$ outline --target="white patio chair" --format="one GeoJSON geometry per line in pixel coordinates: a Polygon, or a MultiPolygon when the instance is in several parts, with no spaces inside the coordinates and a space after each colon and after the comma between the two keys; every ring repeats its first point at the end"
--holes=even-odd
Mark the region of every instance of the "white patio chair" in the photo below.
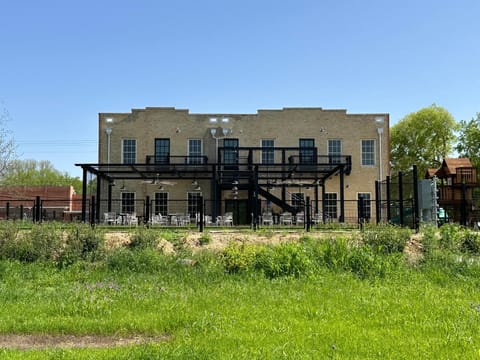
{"type": "Polygon", "coordinates": [[[296,225],[303,225],[304,223],[305,217],[303,212],[298,212],[300,213],[297,213],[295,218],[296,222],[296,225]]]}
{"type": "Polygon", "coordinates": [[[273,217],[272,213],[263,213],[262,216],[262,224],[265,225],[273,225],[273,217]]]}
{"type": "Polygon", "coordinates": [[[280,215],[279,221],[281,225],[292,225],[293,222],[292,215],[290,212],[285,212],[280,215]]]}
{"type": "Polygon", "coordinates": [[[228,212],[223,216],[223,225],[228,226],[233,226],[233,214],[234,213],[228,212]]]}

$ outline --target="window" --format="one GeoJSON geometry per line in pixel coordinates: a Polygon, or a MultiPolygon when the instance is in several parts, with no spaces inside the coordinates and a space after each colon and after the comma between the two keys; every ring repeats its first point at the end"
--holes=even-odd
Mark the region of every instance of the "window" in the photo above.
{"type": "Polygon", "coordinates": [[[337,210],[337,194],[335,193],[325,193],[324,202],[324,212],[327,218],[331,219],[335,219],[338,217],[337,210]]]}
{"type": "Polygon", "coordinates": [[[262,153],[262,164],[274,164],[274,140],[264,139],[261,141],[262,153]]]}
{"type": "Polygon", "coordinates": [[[311,164],[315,162],[315,156],[314,139],[299,139],[300,157],[300,163],[303,164],[311,164]]]}
{"type": "Polygon", "coordinates": [[[156,194],[155,192],[154,203],[154,214],[158,215],[159,214],[163,215],[164,216],[169,213],[168,212],[168,193],[166,192],[157,192],[156,194]]]}
{"type": "Polygon", "coordinates": [[[188,142],[188,163],[191,164],[201,164],[202,162],[202,143],[201,139],[189,139],[188,142]]]}
{"type": "Polygon", "coordinates": [[[303,211],[305,205],[304,194],[305,193],[292,193],[291,196],[291,205],[298,211],[303,211]]]}
{"type": "Polygon", "coordinates": [[[371,217],[371,198],[370,193],[358,193],[357,197],[358,201],[358,216],[359,220],[364,220],[362,221],[369,220],[371,217]]]}
{"type": "Polygon", "coordinates": [[[364,166],[374,166],[375,164],[375,140],[362,140],[361,147],[361,164],[364,166]]]}
{"type": "Polygon", "coordinates": [[[200,210],[198,204],[198,200],[201,196],[201,192],[188,192],[187,208],[188,213],[191,217],[195,217],[196,215],[200,210]]]}
{"type": "Polygon", "coordinates": [[[340,163],[341,161],[342,149],[342,145],[341,140],[337,139],[331,139],[329,140],[328,141],[328,150],[329,162],[332,163],[340,163]]]}
{"type": "Polygon", "coordinates": [[[136,163],[136,140],[134,139],[123,139],[122,144],[122,153],[123,163],[126,164],[132,164],[136,163]]]}
{"type": "Polygon", "coordinates": [[[238,162],[238,151],[239,141],[240,140],[236,139],[231,138],[233,139],[224,139],[224,163],[227,164],[237,164],[238,162]]]}
{"type": "Polygon", "coordinates": [[[131,192],[122,192],[121,195],[121,212],[124,213],[135,213],[135,193],[131,192]]]}
{"type": "Polygon", "coordinates": [[[170,162],[170,139],[161,138],[157,138],[156,140],[155,138],[155,163],[158,164],[169,164],[170,162]]]}

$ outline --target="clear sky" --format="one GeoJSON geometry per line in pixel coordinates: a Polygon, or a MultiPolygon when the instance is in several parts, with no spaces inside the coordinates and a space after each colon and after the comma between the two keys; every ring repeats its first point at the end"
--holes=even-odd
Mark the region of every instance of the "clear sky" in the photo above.
{"type": "Polygon", "coordinates": [[[259,109],[272,109],[286,107],[321,107],[327,109],[346,109],[349,113],[390,112],[391,125],[408,114],[434,103],[447,109],[457,121],[472,119],[480,109],[480,34],[479,27],[480,1],[476,0],[120,0],[0,0],[0,106],[9,111],[10,119],[7,125],[13,133],[21,159],[51,160],[57,169],[79,177],[82,171],[74,163],[97,163],[98,112],[128,112],[133,108],[163,106],[187,109],[195,113],[254,113],[259,109]]]}

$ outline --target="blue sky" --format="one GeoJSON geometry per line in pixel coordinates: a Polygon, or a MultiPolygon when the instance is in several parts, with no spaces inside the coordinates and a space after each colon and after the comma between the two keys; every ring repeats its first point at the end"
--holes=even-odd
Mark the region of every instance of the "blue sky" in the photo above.
{"type": "Polygon", "coordinates": [[[472,119],[480,109],[478,90],[480,86],[480,36],[478,28],[479,0],[274,0],[170,0],[114,0],[53,1],[49,0],[0,0],[0,105],[9,112],[8,128],[13,132],[20,158],[51,161],[57,169],[80,177],[81,171],[74,163],[97,162],[98,112],[124,112],[149,106],[172,106],[196,113],[255,113],[257,109],[270,109],[286,107],[322,107],[326,109],[347,109],[349,113],[390,112],[391,125],[410,113],[435,103],[446,108],[457,121],[472,119]]]}

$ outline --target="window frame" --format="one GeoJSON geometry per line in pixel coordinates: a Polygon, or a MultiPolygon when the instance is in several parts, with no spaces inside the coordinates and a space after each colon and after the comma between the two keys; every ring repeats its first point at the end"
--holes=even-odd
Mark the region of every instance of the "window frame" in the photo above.
{"type": "Polygon", "coordinates": [[[329,160],[329,163],[339,163],[341,162],[342,150],[343,144],[341,139],[328,139],[327,146],[327,152],[329,160]],[[337,150],[337,146],[339,151],[335,151],[333,150],[337,150]]]}
{"type": "Polygon", "coordinates": [[[187,144],[188,162],[190,164],[202,164],[203,146],[203,144],[202,139],[198,138],[192,138],[187,140],[187,144]],[[198,142],[199,143],[193,146],[192,145],[193,141],[194,142],[198,142]]]}
{"type": "Polygon", "coordinates": [[[199,212],[198,203],[198,198],[202,196],[202,192],[200,191],[188,191],[187,194],[187,213],[191,218],[197,216],[195,215],[199,212]]]}
{"type": "Polygon", "coordinates": [[[374,139],[363,139],[361,140],[360,149],[360,160],[361,166],[370,167],[375,167],[376,165],[376,140],[374,139]],[[371,143],[371,151],[365,151],[366,145],[367,142],[371,143]]]}
{"type": "Polygon", "coordinates": [[[158,191],[154,193],[154,200],[153,207],[155,216],[156,215],[160,214],[164,216],[168,214],[168,201],[169,193],[166,191],[158,191]],[[165,195],[165,199],[160,199],[159,196],[161,195],[165,195]],[[161,211],[164,210],[166,211],[161,211]]]}
{"type": "Polygon", "coordinates": [[[261,149],[262,147],[261,154],[261,163],[264,164],[274,164],[275,162],[275,150],[274,152],[275,144],[275,140],[273,139],[261,139],[261,149]],[[267,145],[266,146],[267,142],[271,142],[271,145],[267,145]]]}
{"type": "Polygon", "coordinates": [[[323,211],[326,217],[330,219],[337,219],[338,217],[338,193],[334,192],[326,192],[324,197],[323,200],[323,211]]]}
{"type": "Polygon", "coordinates": [[[124,138],[122,139],[121,148],[121,154],[122,158],[121,160],[122,164],[135,164],[137,160],[137,140],[134,138],[124,138]],[[132,145],[126,145],[130,142],[132,142],[132,145]],[[131,149],[133,146],[133,152],[131,149]],[[133,160],[132,157],[132,153],[133,155],[133,160]]]}
{"type": "Polygon", "coordinates": [[[134,192],[122,192],[121,195],[121,213],[130,214],[136,213],[136,193],[134,192]],[[132,198],[128,198],[126,197],[131,197],[132,198]]]}

